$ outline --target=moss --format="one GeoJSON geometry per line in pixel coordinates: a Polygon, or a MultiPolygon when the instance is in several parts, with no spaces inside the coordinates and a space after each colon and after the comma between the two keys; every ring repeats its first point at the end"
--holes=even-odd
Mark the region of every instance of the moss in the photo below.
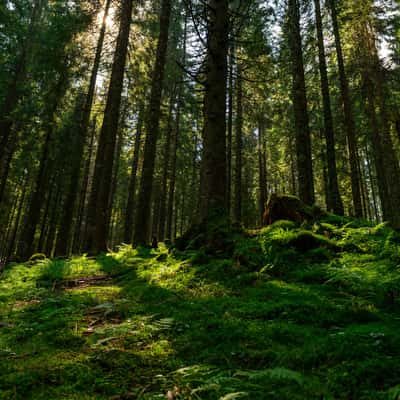
{"type": "Polygon", "coordinates": [[[9,265],[1,275],[0,286],[0,399],[122,399],[126,398],[149,399],[164,398],[169,391],[177,398],[222,399],[226,398],[271,399],[348,399],[367,400],[393,398],[399,393],[400,345],[400,282],[397,257],[400,245],[397,233],[385,225],[376,228],[358,223],[349,225],[340,218],[335,222],[331,220],[307,227],[281,221],[249,236],[238,228],[216,224],[206,232],[208,238],[226,236],[227,248],[199,239],[200,247],[167,250],[161,243],[158,249],[122,247],[118,251],[95,258],[79,257],[68,260],[39,259],[30,263],[9,265]]]}

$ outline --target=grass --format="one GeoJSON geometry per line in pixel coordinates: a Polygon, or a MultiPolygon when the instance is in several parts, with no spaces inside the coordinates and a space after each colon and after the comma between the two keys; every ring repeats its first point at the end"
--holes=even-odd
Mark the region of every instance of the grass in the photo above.
{"type": "Polygon", "coordinates": [[[167,249],[162,244],[158,250],[122,248],[117,252],[92,258],[80,257],[64,260],[39,259],[30,263],[9,265],[0,277],[0,399],[210,399],[292,399],[393,399],[400,399],[400,245],[399,235],[384,225],[374,226],[330,216],[314,226],[298,226],[282,221],[251,235],[235,235],[235,243],[229,254],[207,248],[167,249]]]}

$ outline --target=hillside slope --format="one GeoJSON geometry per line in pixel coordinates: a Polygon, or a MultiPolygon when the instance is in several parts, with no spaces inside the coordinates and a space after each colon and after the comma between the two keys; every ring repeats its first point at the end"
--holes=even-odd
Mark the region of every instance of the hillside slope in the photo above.
{"type": "Polygon", "coordinates": [[[119,252],[100,256],[95,259],[79,257],[68,260],[40,259],[29,263],[9,265],[0,277],[0,399],[240,399],[369,399],[398,399],[400,395],[400,235],[384,225],[372,226],[332,216],[312,226],[299,227],[290,222],[280,221],[265,229],[249,234],[219,232],[224,240],[229,239],[229,251],[197,246],[194,242],[181,251],[161,246],[158,250],[121,248],[119,252]]]}

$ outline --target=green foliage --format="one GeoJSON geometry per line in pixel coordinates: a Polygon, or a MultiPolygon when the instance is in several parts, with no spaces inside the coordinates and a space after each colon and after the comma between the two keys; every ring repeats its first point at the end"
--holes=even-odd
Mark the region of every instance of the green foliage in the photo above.
{"type": "Polygon", "coordinates": [[[398,234],[386,226],[351,226],[330,222],[320,222],[308,230],[286,222],[277,223],[251,235],[224,229],[226,243],[230,243],[229,253],[211,252],[207,244],[186,250],[168,250],[162,243],[158,249],[122,247],[117,251],[96,258],[78,257],[67,260],[38,259],[25,264],[11,264],[3,271],[0,282],[0,399],[103,399],[116,398],[158,399],[165,398],[206,400],[229,399],[340,399],[380,400],[398,398],[400,359],[400,321],[399,306],[400,282],[397,254],[399,250],[398,234]],[[312,242],[313,248],[305,250],[296,241],[305,237],[312,242]]]}

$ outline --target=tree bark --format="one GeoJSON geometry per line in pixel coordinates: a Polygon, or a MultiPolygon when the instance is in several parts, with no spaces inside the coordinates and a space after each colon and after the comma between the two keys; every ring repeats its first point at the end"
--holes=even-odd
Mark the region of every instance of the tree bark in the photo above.
{"type": "Polygon", "coordinates": [[[346,133],[348,149],[351,181],[353,207],[355,216],[359,218],[363,216],[362,211],[360,178],[357,167],[359,158],[357,147],[357,138],[352,105],[349,92],[349,87],[345,67],[340,34],[337,16],[336,3],[337,0],[329,0],[333,30],[335,41],[335,45],[338,65],[342,105],[343,103],[344,122],[346,133]]]}
{"type": "Polygon", "coordinates": [[[163,164],[162,173],[162,177],[160,195],[159,221],[158,228],[158,238],[161,242],[164,238],[165,234],[167,198],[167,189],[169,167],[170,163],[171,151],[171,142],[173,126],[173,107],[175,102],[174,89],[173,89],[171,94],[167,126],[165,144],[163,164]]]}
{"type": "Polygon", "coordinates": [[[265,124],[261,116],[258,125],[258,151],[259,173],[259,206],[260,224],[262,224],[264,211],[267,200],[267,169],[266,160],[265,137],[265,124]]]}
{"type": "Polygon", "coordinates": [[[54,200],[52,201],[49,222],[49,229],[47,234],[45,246],[43,252],[50,258],[54,256],[53,252],[56,239],[58,225],[60,210],[60,206],[59,204],[61,196],[61,189],[62,188],[58,187],[54,200]]]}
{"type": "Polygon", "coordinates": [[[132,243],[133,229],[134,223],[136,190],[137,174],[139,162],[139,156],[142,133],[143,117],[144,110],[143,105],[139,106],[137,125],[136,128],[136,133],[134,145],[134,150],[132,160],[130,177],[128,191],[128,196],[126,206],[124,229],[124,235],[123,237],[124,243],[132,243]]]}
{"type": "Polygon", "coordinates": [[[240,223],[242,220],[242,170],[243,134],[243,108],[242,104],[243,98],[243,92],[242,69],[239,63],[238,65],[237,70],[237,85],[236,89],[237,101],[236,106],[235,147],[235,192],[234,215],[234,221],[240,223]]]}
{"type": "Polygon", "coordinates": [[[231,44],[229,51],[229,56],[228,95],[228,108],[227,131],[227,205],[228,215],[232,214],[231,213],[231,208],[232,186],[232,148],[233,126],[233,107],[234,81],[233,77],[234,61],[234,48],[231,44]]]}
{"type": "MultiPolygon", "coordinates": [[[[16,240],[18,232],[20,228],[20,224],[26,195],[26,185],[24,184],[22,186],[22,193],[21,198],[19,202],[18,209],[13,228],[12,233],[8,242],[8,248],[7,253],[6,260],[9,260],[13,255],[14,250],[17,246],[16,240]]],[[[24,177],[24,183],[26,180],[24,177]]]]}
{"type": "MultiPolygon", "coordinates": [[[[182,87],[180,87],[178,95],[176,116],[174,132],[172,140],[172,156],[170,174],[168,192],[167,214],[166,221],[166,228],[165,239],[172,239],[173,223],[174,204],[175,196],[176,183],[177,161],[177,153],[179,140],[180,128],[180,121],[182,102],[182,87]]],[[[177,214],[177,204],[175,207],[175,211],[177,214]]]]}
{"type": "Polygon", "coordinates": [[[227,76],[228,30],[229,26],[228,9],[228,0],[208,0],[207,40],[206,77],[204,104],[204,119],[201,196],[200,211],[202,218],[206,218],[215,213],[227,214],[226,196],[227,188],[226,165],[226,98],[227,76]]]}
{"type": "Polygon", "coordinates": [[[321,85],[321,90],[323,103],[324,129],[326,144],[327,174],[328,180],[327,195],[328,193],[327,204],[328,210],[340,215],[344,214],[343,204],[340,196],[338,183],[336,163],[336,159],[335,140],[329,88],[325,51],[323,29],[320,4],[320,0],[314,0],[315,10],[318,48],[319,52],[319,66],[321,85]]]}
{"type": "Polygon", "coordinates": [[[97,119],[94,117],[91,130],[91,134],[90,141],[87,152],[87,157],[84,168],[82,181],[80,189],[79,201],[77,215],[77,220],[75,226],[73,244],[72,248],[72,252],[76,254],[80,252],[82,246],[81,243],[82,239],[85,237],[84,232],[85,208],[87,200],[87,196],[89,192],[89,181],[90,171],[92,163],[92,154],[94,150],[95,146],[94,145],[96,133],[97,119]]]}
{"type": "Polygon", "coordinates": [[[304,67],[300,26],[300,13],[298,0],[289,0],[288,5],[288,35],[291,58],[292,78],[292,96],[294,113],[297,165],[299,196],[306,204],[314,204],[314,188],[312,158],[311,147],[311,139],[307,106],[306,88],[305,84],[304,67]]]}

